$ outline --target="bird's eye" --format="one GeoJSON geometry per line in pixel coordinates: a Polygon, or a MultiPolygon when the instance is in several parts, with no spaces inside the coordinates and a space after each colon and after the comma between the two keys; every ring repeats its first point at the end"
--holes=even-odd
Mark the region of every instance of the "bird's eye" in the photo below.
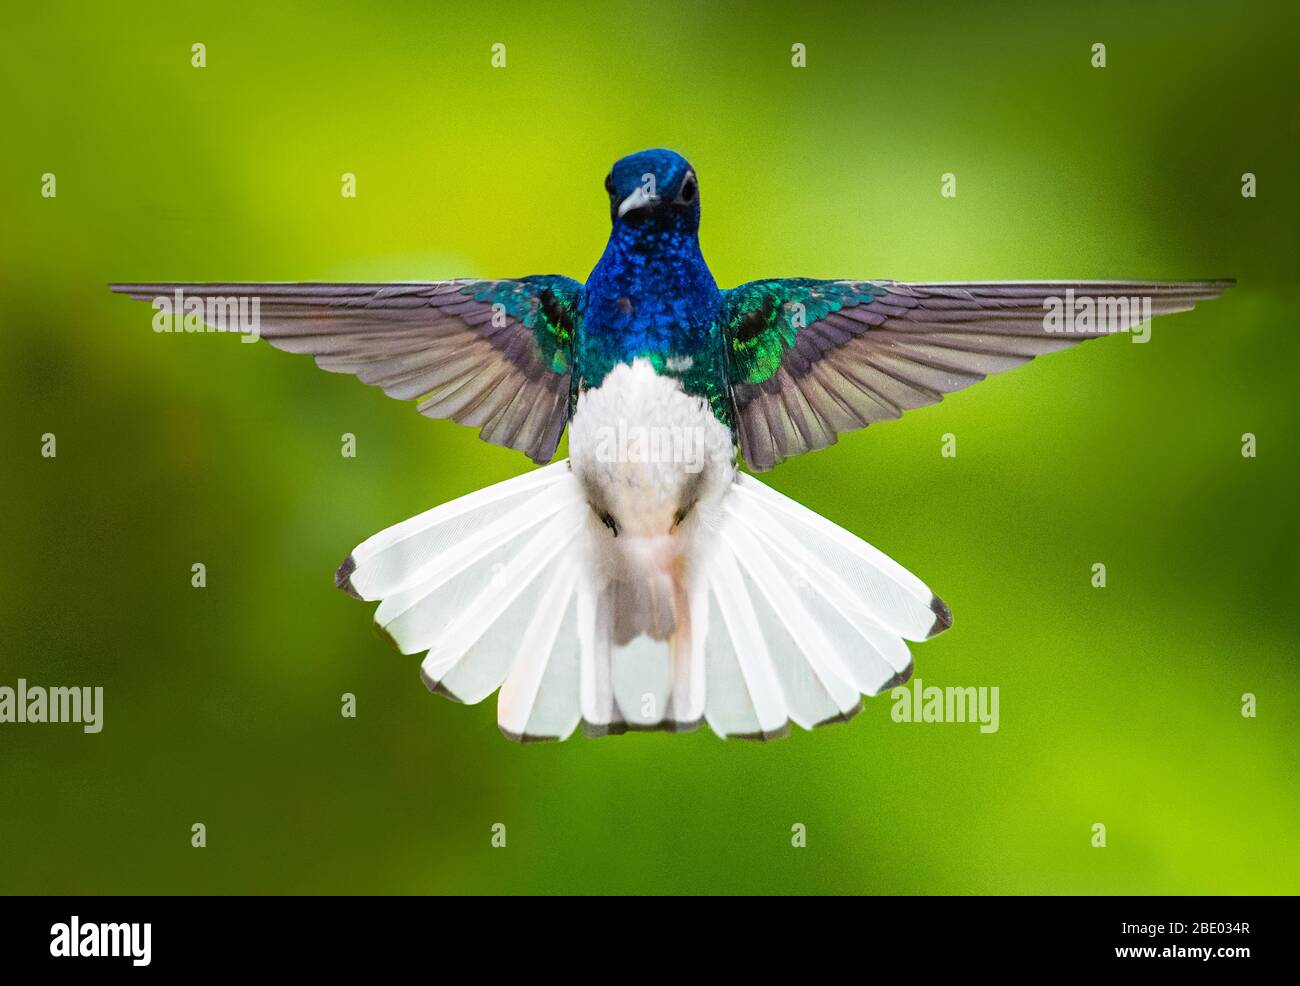
{"type": "Polygon", "coordinates": [[[697,191],[697,187],[696,180],[693,174],[688,174],[684,181],[678,196],[679,200],[685,203],[691,203],[695,198],[697,191]]]}
{"type": "Polygon", "coordinates": [[[605,179],[605,189],[612,198],[615,194],[615,188],[611,172],[605,179]]]}

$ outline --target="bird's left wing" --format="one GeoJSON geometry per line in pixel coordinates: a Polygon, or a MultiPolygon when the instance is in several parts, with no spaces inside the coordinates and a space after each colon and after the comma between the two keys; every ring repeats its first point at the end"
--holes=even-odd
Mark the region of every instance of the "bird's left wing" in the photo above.
{"type": "Polygon", "coordinates": [[[244,301],[256,319],[258,333],[279,349],[312,355],[324,370],[351,374],[399,399],[419,399],[418,410],[428,417],[449,419],[479,428],[482,439],[524,452],[537,463],[550,461],[568,419],[572,354],[582,288],[578,282],[552,274],[500,280],[455,280],[420,283],[195,283],[115,284],[111,289],[139,300],[200,299],[195,307],[209,324],[233,301],[244,301]]]}
{"type": "Polygon", "coordinates": [[[751,469],[766,470],[790,456],[834,444],[839,434],[939,401],[943,395],[1079,341],[1134,328],[1152,316],[1188,310],[1197,302],[1214,298],[1235,282],[1228,280],[1173,282],[1015,282],[917,283],[794,279],[752,281],[724,293],[723,319],[727,340],[732,392],[743,455],[751,469]]]}

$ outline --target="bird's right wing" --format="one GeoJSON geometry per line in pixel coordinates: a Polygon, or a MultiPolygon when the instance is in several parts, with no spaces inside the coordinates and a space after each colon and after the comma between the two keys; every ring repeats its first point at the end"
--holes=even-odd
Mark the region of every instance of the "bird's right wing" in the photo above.
{"type": "Polygon", "coordinates": [[[1233,281],[1141,282],[1004,282],[916,283],[785,278],[750,282],[723,293],[732,392],[743,454],[750,469],[766,470],[790,456],[834,444],[839,434],[942,400],[943,395],[1082,340],[1135,328],[1148,317],[1189,310],[1198,302],[1217,297],[1233,281]]]}
{"type": "Polygon", "coordinates": [[[569,417],[571,355],[582,289],[580,283],[560,276],[543,275],[503,280],[456,280],[420,283],[168,283],[112,285],[112,290],[142,300],[185,298],[214,328],[230,328],[213,320],[241,300],[256,317],[258,333],[278,349],[312,355],[324,370],[351,374],[399,399],[419,399],[418,410],[425,416],[450,419],[479,428],[482,439],[524,452],[538,464],[551,459],[569,417]]]}

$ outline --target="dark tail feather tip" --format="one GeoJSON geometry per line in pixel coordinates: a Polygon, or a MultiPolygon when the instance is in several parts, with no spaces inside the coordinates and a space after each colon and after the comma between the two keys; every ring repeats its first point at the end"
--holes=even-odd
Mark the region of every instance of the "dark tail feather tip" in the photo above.
{"type": "Polygon", "coordinates": [[[888,691],[906,684],[911,680],[914,672],[914,662],[909,660],[907,666],[893,676],[881,686],[877,694],[881,694],[888,691]]]}
{"type": "Polygon", "coordinates": [[[945,603],[937,596],[933,596],[929,607],[935,616],[935,620],[927,635],[927,640],[936,636],[951,627],[953,620],[951,611],[945,603]]]}
{"type": "Polygon", "coordinates": [[[343,562],[335,573],[334,582],[335,586],[349,595],[359,600],[363,598],[352,585],[350,577],[357,567],[353,556],[349,555],[343,562]]]}

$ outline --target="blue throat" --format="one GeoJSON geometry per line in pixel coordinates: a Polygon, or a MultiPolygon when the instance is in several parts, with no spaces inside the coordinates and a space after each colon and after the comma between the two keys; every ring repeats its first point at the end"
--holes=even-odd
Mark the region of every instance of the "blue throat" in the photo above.
{"type": "Polygon", "coordinates": [[[577,343],[577,364],[582,387],[596,387],[613,366],[640,357],[649,359],[657,371],[678,377],[687,391],[713,400],[719,383],[725,379],[725,360],[719,316],[721,294],[700,250],[697,231],[682,224],[647,222],[637,226],[616,220],[605,251],[586,282],[580,334],[577,343]]]}

